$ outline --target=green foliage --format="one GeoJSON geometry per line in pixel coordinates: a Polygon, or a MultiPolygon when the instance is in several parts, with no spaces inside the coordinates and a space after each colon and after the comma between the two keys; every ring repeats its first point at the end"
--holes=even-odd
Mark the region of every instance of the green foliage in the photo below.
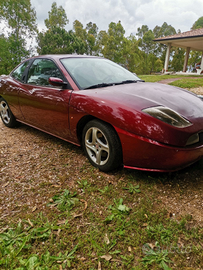
{"type": "Polygon", "coordinates": [[[120,21],[117,23],[112,22],[109,24],[109,28],[107,33],[108,34],[103,36],[104,38],[101,42],[103,46],[102,53],[104,56],[105,57],[117,63],[122,63],[122,57],[123,43],[125,31],[120,21]]]}
{"type": "Polygon", "coordinates": [[[156,224],[156,225],[152,227],[153,226],[147,226],[147,232],[150,238],[155,240],[157,242],[164,244],[170,243],[173,237],[173,233],[171,229],[167,229],[162,225],[164,224],[156,224]]]}
{"type": "Polygon", "coordinates": [[[45,24],[48,29],[57,28],[64,28],[69,21],[68,21],[66,13],[63,7],[61,6],[57,7],[57,3],[55,2],[52,3],[51,11],[48,12],[49,17],[47,18],[49,19],[45,19],[45,24]]]}
{"type": "Polygon", "coordinates": [[[192,27],[191,29],[194,29],[192,30],[196,29],[203,28],[203,16],[201,17],[196,21],[195,22],[192,27]]]}
{"type": "Polygon", "coordinates": [[[4,1],[1,4],[0,15],[0,19],[5,21],[7,25],[15,36],[17,40],[21,36],[26,36],[28,37],[36,33],[36,15],[35,11],[31,6],[30,0],[8,0],[4,1]]]}
{"type": "Polygon", "coordinates": [[[83,28],[83,24],[77,20],[75,20],[73,24],[73,30],[76,36],[80,38],[83,42],[84,46],[84,53],[88,54],[89,55],[98,55],[99,45],[97,39],[98,33],[98,28],[96,24],[95,23],[89,22],[86,26],[86,28],[83,28]]]}
{"type": "Polygon", "coordinates": [[[114,202],[115,206],[113,205],[111,205],[108,207],[111,212],[113,213],[105,219],[105,223],[106,221],[107,223],[113,220],[114,218],[122,220],[124,216],[129,214],[130,212],[130,208],[123,204],[123,200],[121,197],[118,201],[114,199],[114,202]]]}
{"type": "Polygon", "coordinates": [[[80,180],[82,181],[77,181],[78,185],[83,191],[84,193],[84,190],[90,187],[92,185],[85,179],[80,180]]]}
{"type": "Polygon", "coordinates": [[[66,32],[66,30],[59,27],[52,27],[52,28],[48,30],[45,32],[40,32],[38,35],[37,39],[38,43],[38,47],[37,50],[39,54],[70,54],[74,53],[83,54],[85,51],[85,47],[83,41],[78,37],[71,31],[66,32]]]}
{"type": "Polygon", "coordinates": [[[130,183],[128,187],[126,187],[122,188],[129,191],[129,193],[133,194],[136,193],[140,193],[141,192],[139,188],[139,185],[134,186],[134,185],[130,183]]]}
{"type": "Polygon", "coordinates": [[[72,31],[66,31],[64,28],[68,22],[67,16],[62,6],[57,7],[56,2],[53,2],[51,9],[48,13],[48,19],[45,19],[45,24],[48,29],[47,31],[43,31],[39,33],[37,39],[38,43],[37,52],[40,54],[72,54],[74,53],[81,54],[85,53],[85,43],[81,37],[72,31]]]}
{"type": "Polygon", "coordinates": [[[62,194],[56,195],[51,199],[53,199],[53,203],[57,206],[59,210],[64,211],[71,210],[75,205],[77,201],[78,203],[78,198],[75,198],[75,197],[77,194],[75,191],[72,195],[71,192],[68,190],[64,190],[64,193],[62,194]]]}
{"type": "Polygon", "coordinates": [[[132,35],[126,39],[125,35],[124,37],[125,31],[120,21],[117,23],[112,22],[109,24],[109,28],[107,32],[105,31],[100,31],[97,37],[98,51],[102,54],[107,58],[123,66],[132,72],[139,73],[137,74],[141,73],[141,67],[140,67],[143,59],[143,55],[139,48],[138,47],[138,42],[136,38],[132,35]]]}
{"type": "MultiPolygon", "coordinates": [[[[157,25],[152,31],[147,25],[143,25],[137,29],[137,38],[131,34],[129,37],[125,37],[125,31],[120,20],[118,23],[112,22],[110,23],[107,31],[100,31],[95,23],[91,22],[87,23],[85,28],[80,21],[75,20],[73,24],[73,30],[66,31],[65,27],[69,22],[65,11],[62,5],[58,7],[56,2],[53,2],[47,18],[45,24],[48,30],[38,33],[37,40],[37,52],[40,54],[70,54],[74,53],[92,55],[101,55],[123,66],[132,72],[139,74],[150,74],[154,72],[160,72],[163,68],[163,64],[165,60],[166,48],[163,44],[155,43],[153,39],[176,34],[175,28],[165,22],[160,26],[157,25]]],[[[36,19],[36,15],[35,11],[31,6],[30,0],[2,0],[0,4],[0,21],[4,21],[9,29],[0,35],[0,44],[1,48],[0,57],[0,74],[4,73],[8,74],[18,63],[32,54],[33,48],[28,49],[27,40],[35,36],[37,32],[36,19]]],[[[173,59],[171,63],[173,70],[178,71],[182,70],[184,58],[184,49],[172,48],[173,59]]],[[[189,65],[193,65],[198,62],[201,55],[197,52],[190,52],[189,65]]],[[[201,17],[193,24],[192,29],[203,27],[203,17],[201,17]]]]}
{"type": "Polygon", "coordinates": [[[42,270],[55,269],[57,268],[50,268],[54,265],[56,265],[60,262],[63,268],[71,266],[71,262],[74,257],[73,255],[76,251],[78,246],[77,245],[70,251],[60,252],[56,255],[51,255],[48,250],[40,256],[37,254],[31,254],[29,257],[25,258],[24,253],[32,248],[34,241],[38,242],[49,238],[52,230],[58,229],[59,228],[48,223],[43,227],[25,227],[26,223],[25,220],[23,225],[21,221],[18,223],[16,228],[9,229],[5,232],[0,234],[0,266],[4,269],[33,270],[32,269],[42,270]]]}
{"type": "Polygon", "coordinates": [[[153,30],[155,37],[156,38],[168,36],[176,34],[176,32],[175,28],[170,25],[168,25],[165,21],[160,28],[160,26],[156,26],[153,30]]]}
{"type": "Polygon", "coordinates": [[[3,21],[6,25],[4,36],[1,36],[1,44],[3,41],[3,45],[4,51],[0,52],[1,61],[0,68],[0,72],[9,73],[17,64],[30,55],[31,51],[27,49],[27,40],[35,36],[37,31],[36,20],[36,15],[35,11],[31,6],[30,0],[3,0],[0,5],[0,22],[3,21]]]}
{"type": "Polygon", "coordinates": [[[150,74],[153,72],[160,72],[163,68],[163,64],[165,60],[166,47],[162,44],[156,43],[154,41],[155,38],[161,37],[167,35],[171,35],[176,33],[175,29],[170,25],[166,24],[168,23],[162,23],[164,24],[160,27],[161,26],[157,26],[152,30],[154,31],[150,30],[149,29],[146,25],[144,25],[140,28],[138,28],[138,32],[137,34],[139,38],[138,43],[143,55],[143,60],[141,66],[141,74],[150,74]]]}
{"type": "Polygon", "coordinates": [[[190,65],[194,68],[195,68],[195,64],[201,61],[202,52],[198,51],[191,51],[190,54],[188,62],[188,65],[190,65]]]}
{"type": "Polygon", "coordinates": [[[168,257],[168,251],[166,250],[161,250],[160,247],[156,241],[155,248],[155,250],[151,248],[148,244],[146,244],[143,246],[143,250],[145,254],[145,256],[146,257],[142,258],[142,263],[147,267],[150,265],[154,265],[158,264],[159,265],[161,269],[167,270],[171,270],[171,268],[166,264],[168,263],[172,263],[172,262],[168,257]]]}
{"type": "Polygon", "coordinates": [[[175,71],[182,71],[183,69],[184,60],[185,50],[181,48],[175,48],[172,62],[171,63],[172,69],[175,71]]]}
{"type": "Polygon", "coordinates": [[[0,74],[8,74],[12,69],[10,56],[9,58],[9,40],[4,35],[0,35],[0,49],[1,47],[0,54],[0,74]]]}

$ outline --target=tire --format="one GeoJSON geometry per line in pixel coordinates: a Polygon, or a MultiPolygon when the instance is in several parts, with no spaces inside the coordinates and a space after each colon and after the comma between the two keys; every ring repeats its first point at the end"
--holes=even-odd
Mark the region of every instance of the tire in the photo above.
{"type": "Polygon", "coordinates": [[[4,124],[4,125],[10,128],[12,128],[16,126],[17,124],[16,120],[9,107],[6,101],[2,98],[0,98],[0,115],[2,120],[4,124]]]}
{"type": "Polygon", "coordinates": [[[84,151],[90,162],[94,166],[105,172],[111,171],[121,166],[122,162],[122,153],[120,141],[115,131],[112,126],[99,120],[92,120],[87,123],[83,130],[82,139],[82,143],[84,151]]]}

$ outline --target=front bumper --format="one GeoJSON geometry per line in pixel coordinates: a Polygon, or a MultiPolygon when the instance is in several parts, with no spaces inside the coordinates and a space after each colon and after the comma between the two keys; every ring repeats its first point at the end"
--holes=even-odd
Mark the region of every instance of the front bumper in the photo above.
{"type": "Polygon", "coordinates": [[[190,165],[203,157],[203,145],[197,144],[193,146],[182,148],[175,147],[159,143],[159,142],[138,136],[116,128],[122,145],[123,157],[123,163],[125,168],[144,170],[151,171],[167,172],[179,170],[190,165]]]}

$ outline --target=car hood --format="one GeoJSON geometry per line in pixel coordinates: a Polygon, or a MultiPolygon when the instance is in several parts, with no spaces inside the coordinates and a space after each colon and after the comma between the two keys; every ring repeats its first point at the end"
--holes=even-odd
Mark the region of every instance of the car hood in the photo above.
{"type": "Polygon", "coordinates": [[[71,99],[70,106],[74,107],[81,111],[94,116],[109,123],[118,128],[159,141],[173,145],[184,145],[191,134],[203,131],[203,101],[195,95],[183,89],[167,85],[156,83],[150,83],[138,82],[136,83],[128,84],[88,90],[73,91],[71,99]],[[155,106],[165,106],[177,112],[192,123],[192,125],[186,128],[178,128],[167,124],[143,112],[141,110],[155,106]]]}
{"type": "Polygon", "coordinates": [[[195,119],[203,116],[203,104],[200,98],[199,98],[194,94],[190,92],[183,89],[171,86],[158,83],[153,83],[139,82],[137,83],[128,84],[122,85],[117,85],[109,87],[95,89],[89,90],[83,90],[79,93],[89,96],[93,97],[102,101],[108,101],[111,103],[119,103],[126,107],[136,110],[140,111],[146,108],[156,106],[164,106],[169,108],[177,112],[189,120],[195,119]]]}

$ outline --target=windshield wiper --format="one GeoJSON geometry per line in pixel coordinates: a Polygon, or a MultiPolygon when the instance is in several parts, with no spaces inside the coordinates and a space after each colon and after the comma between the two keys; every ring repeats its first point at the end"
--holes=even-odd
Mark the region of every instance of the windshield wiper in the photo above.
{"type": "Polygon", "coordinates": [[[115,85],[126,84],[133,83],[137,83],[138,80],[126,80],[124,81],[120,81],[122,82],[115,83],[115,85]]]}
{"type": "Polygon", "coordinates": [[[88,88],[84,88],[84,90],[89,89],[100,88],[110,86],[115,85],[115,83],[99,83],[101,84],[97,84],[87,87],[88,88]]]}
{"type": "Polygon", "coordinates": [[[126,81],[122,81],[117,83],[118,82],[112,83],[102,83],[93,85],[86,88],[84,88],[84,90],[89,89],[100,88],[110,86],[116,85],[127,84],[141,82],[145,82],[142,80],[124,80],[126,81]]]}

